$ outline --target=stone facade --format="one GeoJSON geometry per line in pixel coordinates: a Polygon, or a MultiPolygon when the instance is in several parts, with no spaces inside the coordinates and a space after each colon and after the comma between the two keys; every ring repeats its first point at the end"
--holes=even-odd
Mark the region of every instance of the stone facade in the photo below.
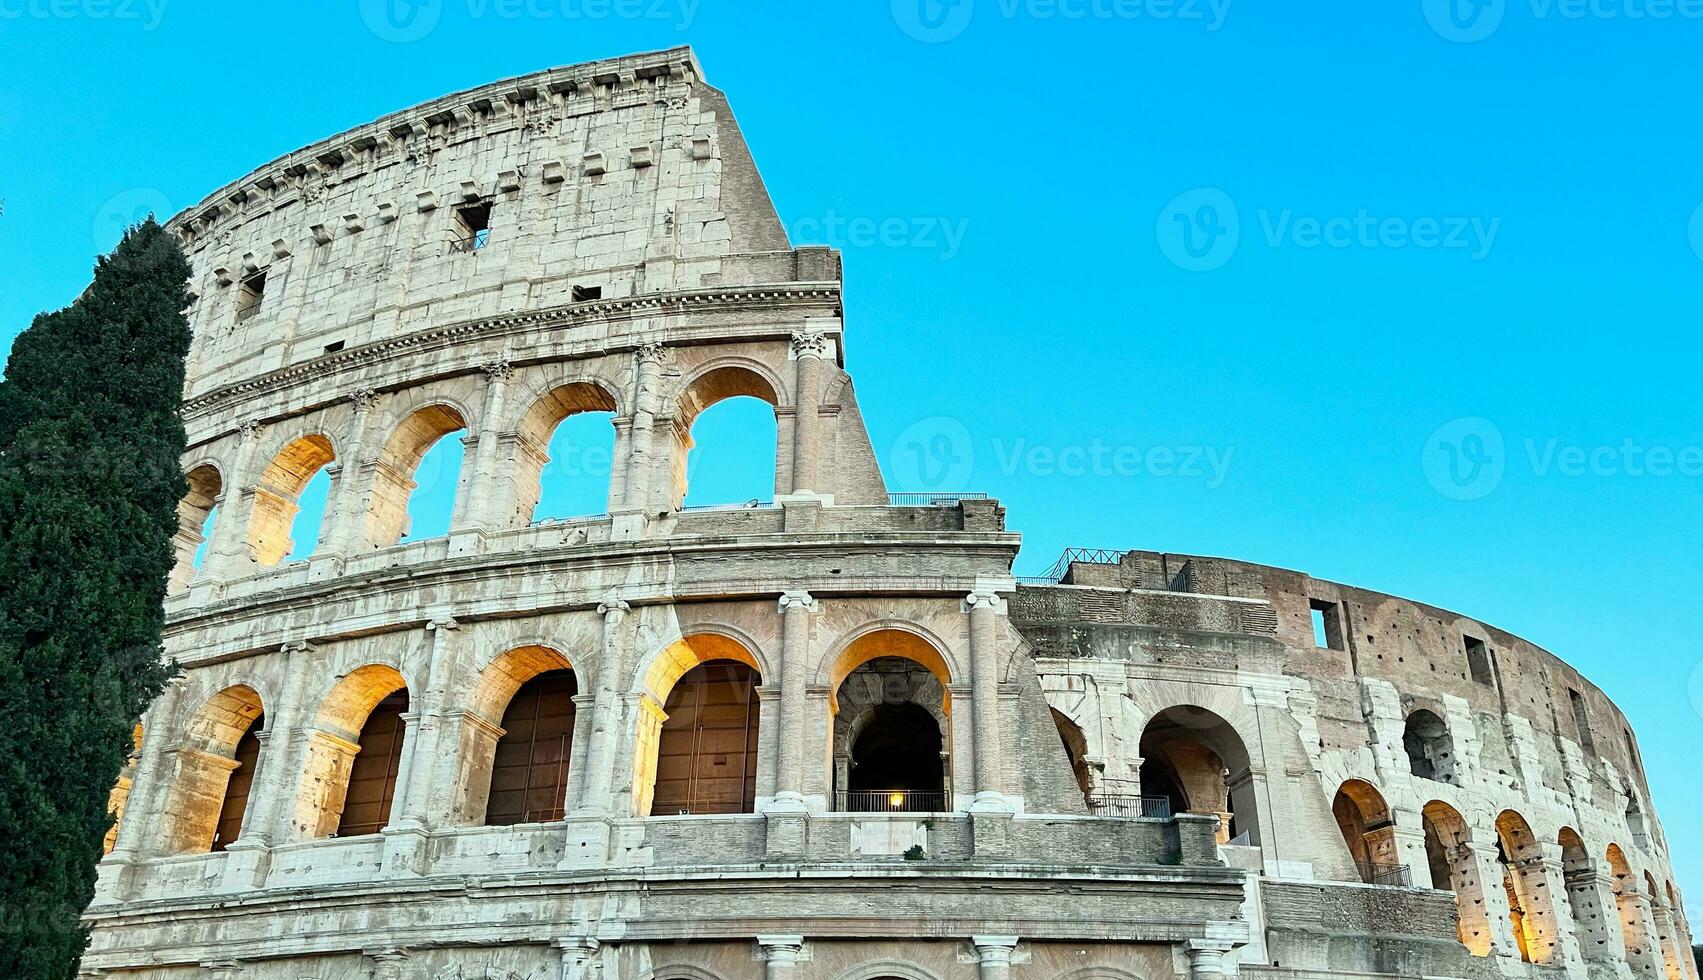
{"type": "Polygon", "coordinates": [[[1429,975],[1693,979],[1687,925],[1627,721],[1597,689],[1542,649],[1451,613],[1258,565],[1147,553],[1076,555],[1043,583],[1010,577],[1019,542],[994,500],[887,494],[845,368],[839,256],[789,245],[726,102],[682,48],[515,78],[404,111],[276,160],[171,221],[195,269],[186,497],[165,644],[184,673],[150,709],[113,803],[122,816],[101,874],[84,974],[121,980],[584,980],[878,980],[1429,975]],[[768,401],[777,423],[773,501],[721,509],[682,507],[694,419],[735,395],[768,401]],[[612,413],[615,451],[604,514],[534,522],[552,431],[576,412],[612,413]],[[466,446],[448,535],[410,541],[407,509],[421,457],[455,432],[466,446]],[[319,471],[332,474],[325,524],[310,558],[288,562],[301,491],[319,471]]]}

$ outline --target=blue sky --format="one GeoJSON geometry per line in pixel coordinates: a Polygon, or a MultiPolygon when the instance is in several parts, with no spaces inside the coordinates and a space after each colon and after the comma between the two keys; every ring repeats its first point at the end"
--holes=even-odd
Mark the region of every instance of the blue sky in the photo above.
{"type": "MultiPolygon", "coordinates": [[[[846,250],[848,362],[892,489],[984,490],[1000,496],[1026,540],[1018,571],[1040,572],[1067,546],[1138,547],[1239,557],[1433,602],[1527,636],[1578,665],[1631,715],[1692,908],[1703,894],[1703,788],[1695,777],[1703,715],[1703,406],[1698,395],[1703,356],[1703,137],[1694,102],[1703,85],[1703,10],[1649,0],[1507,0],[1450,11],[1441,0],[1291,4],[1181,0],[903,0],[849,4],[692,0],[431,0],[387,18],[379,1],[217,4],[209,0],[0,0],[0,259],[12,272],[0,297],[0,330],[13,336],[36,311],[66,304],[86,282],[92,257],[138,209],[176,210],[272,157],[400,107],[504,76],[621,53],[693,43],[711,82],[727,91],[782,215],[798,240],[846,250]]],[[[695,499],[764,497],[767,475],[735,455],[695,463],[695,499]]],[[[736,435],[768,423],[732,404],[702,421],[736,435]]]]}

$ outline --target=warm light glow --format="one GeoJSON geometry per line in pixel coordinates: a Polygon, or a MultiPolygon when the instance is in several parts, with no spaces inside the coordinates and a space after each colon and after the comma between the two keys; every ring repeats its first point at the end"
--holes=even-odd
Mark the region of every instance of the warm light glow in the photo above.
{"type": "Polygon", "coordinates": [[[898,792],[895,792],[889,795],[889,801],[892,806],[896,808],[903,805],[904,798],[902,793],[898,792]]]}

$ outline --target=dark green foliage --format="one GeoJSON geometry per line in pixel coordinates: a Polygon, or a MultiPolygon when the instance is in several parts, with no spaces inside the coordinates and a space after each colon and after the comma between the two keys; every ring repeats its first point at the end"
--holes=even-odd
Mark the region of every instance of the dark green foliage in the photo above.
{"type": "Polygon", "coordinates": [[[70,308],[39,316],[14,343],[0,390],[0,825],[7,837],[0,853],[0,972],[8,980],[70,980],[87,939],[77,917],[93,896],[95,869],[110,822],[107,799],[129,752],[137,719],[168,677],[160,658],[163,597],[172,562],[178,502],[187,490],[179,467],[186,437],[178,416],[190,333],[186,318],[188,265],[176,243],[150,218],[97,264],[94,283],[70,308]]]}

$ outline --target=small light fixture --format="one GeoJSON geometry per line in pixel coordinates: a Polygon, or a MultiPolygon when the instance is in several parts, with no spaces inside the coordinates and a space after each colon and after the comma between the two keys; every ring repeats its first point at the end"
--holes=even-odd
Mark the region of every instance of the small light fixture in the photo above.
{"type": "Polygon", "coordinates": [[[904,799],[903,793],[899,792],[894,792],[889,795],[889,801],[892,807],[897,808],[903,805],[904,799]]]}

